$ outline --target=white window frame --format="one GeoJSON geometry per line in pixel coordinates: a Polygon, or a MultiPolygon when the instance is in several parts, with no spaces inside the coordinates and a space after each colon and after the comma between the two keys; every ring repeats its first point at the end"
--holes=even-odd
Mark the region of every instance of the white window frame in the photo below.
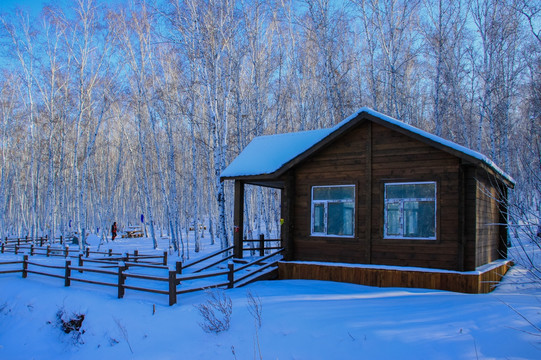
{"type": "Polygon", "coordinates": [[[355,211],[356,195],[356,188],[354,184],[345,184],[343,185],[320,185],[311,187],[311,219],[310,230],[311,236],[324,237],[354,238],[356,230],[355,217],[356,209],[355,211]],[[352,235],[343,235],[327,234],[328,230],[327,217],[328,211],[328,207],[329,203],[351,203],[353,204],[352,225],[353,228],[352,235]],[[330,188],[333,187],[353,187],[353,197],[351,201],[347,200],[314,200],[314,189],[319,188],[330,188]],[[315,208],[316,204],[324,204],[324,226],[325,232],[314,232],[315,208]]]}
{"type": "Polygon", "coordinates": [[[437,198],[437,181],[425,181],[423,182],[408,182],[386,183],[384,185],[384,210],[383,208],[384,216],[384,239],[422,240],[437,240],[437,213],[438,209],[437,198]],[[432,200],[434,203],[434,237],[409,237],[403,235],[405,227],[404,220],[404,204],[407,202],[427,202],[432,200]],[[434,198],[397,198],[387,199],[387,186],[404,185],[419,185],[422,184],[434,184],[434,198]],[[390,203],[399,203],[399,215],[400,233],[399,235],[391,234],[387,234],[388,222],[387,205],[390,203]]]}

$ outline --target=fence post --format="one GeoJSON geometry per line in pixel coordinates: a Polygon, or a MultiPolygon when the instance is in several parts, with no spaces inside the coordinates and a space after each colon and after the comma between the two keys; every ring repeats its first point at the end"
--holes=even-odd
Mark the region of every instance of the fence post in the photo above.
{"type": "Polygon", "coordinates": [[[17,256],[18,252],[19,245],[17,245],[16,243],[14,250],[15,248],[15,253],[17,256]]]}
{"type": "Polygon", "coordinates": [[[65,257],[67,258],[69,255],[69,245],[66,245],[65,248],[65,257]]]}
{"type": "Polygon", "coordinates": [[[30,249],[30,255],[33,256],[34,254],[34,244],[31,244],[30,249]]]}
{"type": "Polygon", "coordinates": [[[43,245],[43,237],[40,237],[40,247],[44,246],[43,245]]]}
{"type": "Polygon", "coordinates": [[[5,245],[3,242],[1,245],[1,253],[3,254],[5,251],[5,245]]]}
{"type": "Polygon", "coordinates": [[[133,257],[134,255],[134,262],[136,262],[137,264],[138,258],[138,251],[136,248],[134,251],[133,257]]]}
{"type": "Polygon", "coordinates": [[[20,238],[17,238],[17,245],[20,246],[20,238]]]}
{"type": "Polygon", "coordinates": [[[169,306],[175,305],[177,301],[176,286],[176,272],[171,270],[169,272],[169,306]]]}
{"type": "Polygon", "coordinates": [[[264,255],[264,234],[260,234],[259,240],[259,244],[260,256],[263,257],[264,255]]]}
{"type": "Polygon", "coordinates": [[[87,258],[89,257],[90,253],[90,248],[88,245],[85,250],[86,252],[86,254],[85,254],[87,258]]]}
{"type": "Polygon", "coordinates": [[[167,261],[168,261],[167,257],[168,255],[167,251],[164,251],[163,260],[163,265],[167,265],[167,261]]]}
{"type": "Polygon", "coordinates": [[[176,270],[177,274],[181,274],[182,272],[182,263],[181,261],[177,261],[176,264],[176,270]]]}
{"type": "MultiPolygon", "coordinates": [[[[83,254],[81,253],[79,253],[78,258],[78,266],[81,267],[83,266],[83,254]]],[[[79,271],[79,273],[80,273],[84,272],[81,269],[77,271],[79,271]]]]}
{"type": "Polygon", "coordinates": [[[229,261],[228,264],[228,279],[229,285],[228,283],[228,288],[233,288],[234,286],[234,263],[231,261],[229,261]]]}
{"type": "Polygon", "coordinates": [[[65,267],[65,287],[69,287],[70,285],[71,267],[70,269],[71,264],[71,260],[66,260],[65,267]]]}
{"type": "Polygon", "coordinates": [[[28,267],[28,255],[24,255],[23,258],[23,267],[22,276],[23,278],[27,278],[28,271],[27,273],[28,267]]]}
{"type": "Polygon", "coordinates": [[[112,249],[110,248],[108,252],[108,256],[111,257],[112,255],[112,249]]]}
{"type": "Polygon", "coordinates": [[[60,239],[60,245],[63,245],[63,237],[61,234],[60,239]]]}
{"type": "Polygon", "coordinates": [[[49,257],[50,255],[50,246],[48,243],[46,250],[46,256],[49,257]]]}
{"type": "Polygon", "coordinates": [[[124,294],[125,291],[124,286],[125,277],[123,273],[124,269],[124,265],[123,263],[119,263],[118,270],[118,298],[123,298],[124,294]]]}

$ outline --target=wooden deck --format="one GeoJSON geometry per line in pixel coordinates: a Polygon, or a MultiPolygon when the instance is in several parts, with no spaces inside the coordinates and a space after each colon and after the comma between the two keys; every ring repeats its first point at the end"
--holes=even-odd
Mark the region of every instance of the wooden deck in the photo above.
{"type": "Polygon", "coordinates": [[[460,272],[432,269],[391,267],[372,265],[343,264],[312,262],[279,262],[279,279],[297,279],[320,280],[343,282],[380,287],[401,287],[435,289],[466,293],[490,293],[513,264],[511,260],[499,260],[480,267],[474,271],[460,272]]]}

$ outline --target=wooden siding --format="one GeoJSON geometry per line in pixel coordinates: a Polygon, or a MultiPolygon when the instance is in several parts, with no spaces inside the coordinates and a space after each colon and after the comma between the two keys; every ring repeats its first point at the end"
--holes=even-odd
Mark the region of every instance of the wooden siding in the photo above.
{"type": "Polygon", "coordinates": [[[494,180],[489,178],[483,171],[477,171],[476,178],[476,221],[476,237],[477,239],[475,252],[476,256],[476,265],[479,266],[493,261],[502,258],[506,255],[501,253],[502,248],[501,243],[505,241],[502,237],[502,233],[506,235],[506,226],[501,226],[501,215],[499,203],[501,196],[501,191],[498,184],[494,180]]]}
{"type": "Polygon", "coordinates": [[[366,151],[368,136],[368,123],[364,123],[345,134],[336,141],[307,159],[301,164],[295,168],[295,208],[294,251],[296,260],[309,260],[360,263],[365,262],[369,258],[366,232],[366,221],[367,211],[365,195],[367,186],[366,169],[366,151]],[[354,237],[350,238],[322,237],[311,237],[311,187],[319,185],[346,185],[355,184],[355,224],[354,237]]]}
{"type": "Polygon", "coordinates": [[[463,232],[464,252],[464,271],[472,271],[477,267],[476,258],[477,240],[476,235],[477,194],[477,184],[476,175],[477,171],[475,167],[471,166],[463,166],[464,178],[464,195],[465,199],[463,224],[464,228],[463,232]]]}
{"type": "Polygon", "coordinates": [[[295,168],[294,245],[295,260],[340,262],[425,267],[458,270],[459,266],[459,176],[459,159],[447,153],[380,125],[368,121],[360,124],[326,147],[317,152],[295,168]],[[383,239],[383,225],[384,183],[389,182],[413,182],[418,181],[437,181],[437,240],[383,239]],[[355,233],[353,238],[323,237],[311,237],[311,187],[319,185],[335,185],[352,184],[356,185],[355,233]],[[368,202],[372,205],[369,213],[367,206],[368,202]]]}
{"type": "Polygon", "coordinates": [[[356,266],[346,266],[330,264],[320,264],[292,262],[279,262],[279,279],[300,279],[332,281],[353,283],[362,285],[382,287],[398,287],[421,288],[469,293],[486,293],[491,292],[512,265],[512,261],[500,261],[484,267],[481,271],[464,272],[424,271],[416,269],[396,269],[356,266]]]}
{"type": "Polygon", "coordinates": [[[459,196],[458,192],[459,184],[459,162],[458,158],[419,141],[379,125],[373,125],[372,149],[373,153],[372,164],[372,240],[372,264],[437,268],[452,270],[458,270],[459,266],[459,196]],[[436,240],[421,240],[383,239],[384,213],[384,183],[389,182],[416,182],[419,181],[437,181],[436,240]]]}

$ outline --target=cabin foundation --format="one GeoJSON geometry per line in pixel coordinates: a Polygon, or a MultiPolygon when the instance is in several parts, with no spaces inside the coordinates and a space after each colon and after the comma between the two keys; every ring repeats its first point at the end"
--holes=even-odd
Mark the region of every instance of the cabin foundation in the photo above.
{"type": "Polygon", "coordinates": [[[431,269],[400,267],[392,267],[372,265],[323,263],[311,262],[279,262],[279,279],[283,280],[292,279],[319,280],[351,283],[355,284],[378,287],[396,287],[419,288],[477,294],[488,293],[493,291],[502,278],[513,265],[511,260],[498,260],[480,267],[474,271],[460,272],[431,269]]]}

